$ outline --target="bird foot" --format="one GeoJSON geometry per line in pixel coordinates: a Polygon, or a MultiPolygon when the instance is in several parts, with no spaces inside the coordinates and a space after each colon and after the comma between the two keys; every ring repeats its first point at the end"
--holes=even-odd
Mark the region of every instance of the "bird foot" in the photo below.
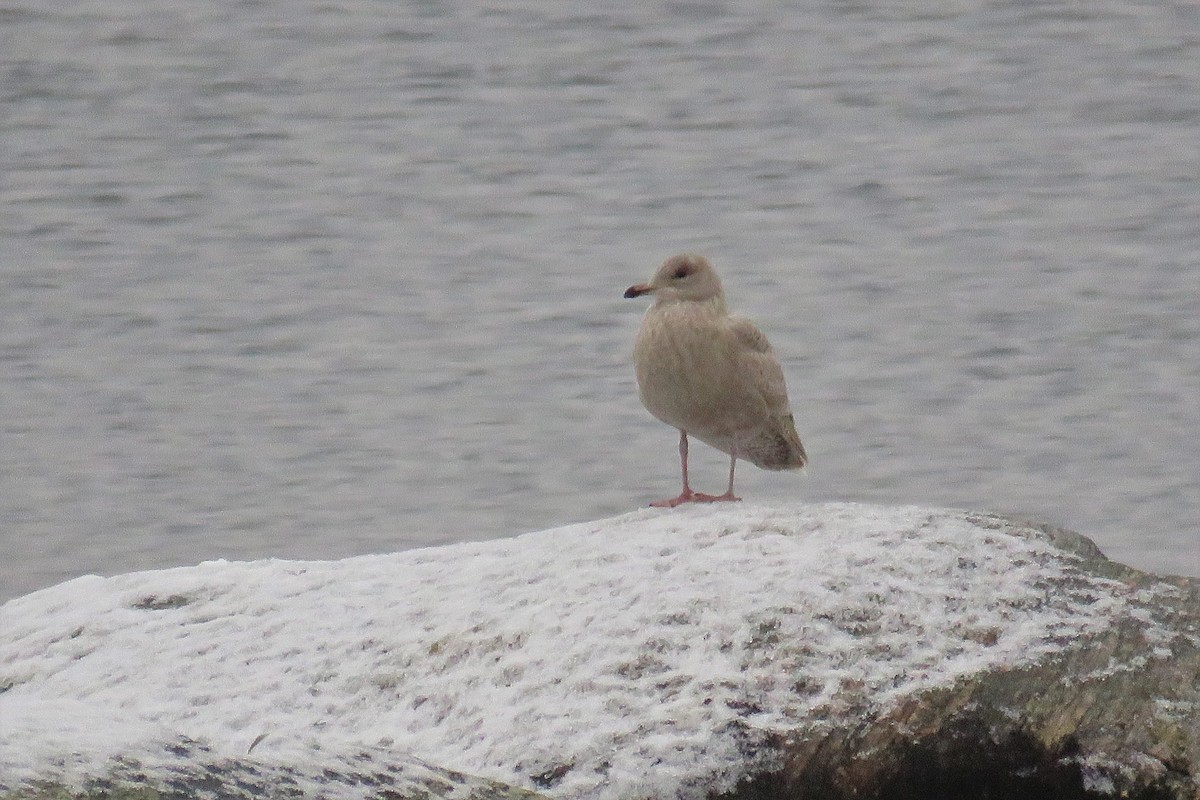
{"type": "Polygon", "coordinates": [[[665,508],[673,508],[684,503],[692,501],[698,496],[689,489],[685,489],[678,497],[655,501],[648,504],[652,507],[665,508]]]}
{"type": "Polygon", "coordinates": [[[727,492],[721,495],[711,495],[699,493],[694,493],[692,500],[695,502],[724,502],[728,501],[735,502],[739,502],[743,499],[736,496],[731,492],[727,492]]]}
{"type": "Polygon", "coordinates": [[[688,502],[703,502],[701,503],[732,501],[741,501],[741,498],[734,495],[730,492],[718,496],[695,492],[686,488],[678,497],[651,502],[650,507],[673,508],[688,502]]]}

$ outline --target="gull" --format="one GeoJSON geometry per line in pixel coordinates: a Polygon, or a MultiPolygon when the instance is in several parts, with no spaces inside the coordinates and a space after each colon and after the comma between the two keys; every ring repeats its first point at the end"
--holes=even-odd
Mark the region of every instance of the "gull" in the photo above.
{"type": "Polygon", "coordinates": [[[748,319],[728,313],[721,281],[706,257],[687,252],[667,259],[648,283],[631,285],[624,293],[625,298],[654,295],[654,302],[644,315],[634,347],[634,361],[640,400],[654,417],[678,429],[682,484],[680,496],[651,503],[655,507],[673,507],[686,502],[736,501],[733,476],[739,457],[767,470],[801,470],[808,459],[795,427],[782,369],[765,335],[748,319]],[[719,496],[692,491],[688,478],[688,434],[730,456],[727,492],[719,496]]]}

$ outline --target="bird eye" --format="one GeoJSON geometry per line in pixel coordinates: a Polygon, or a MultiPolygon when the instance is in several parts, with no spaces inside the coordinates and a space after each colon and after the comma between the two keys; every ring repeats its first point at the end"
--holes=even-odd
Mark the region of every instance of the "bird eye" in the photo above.
{"type": "Polygon", "coordinates": [[[684,264],[676,268],[672,275],[673,279],[681,279],[686,277],[691,274],[693,270],[690,265],[684,264]]]}

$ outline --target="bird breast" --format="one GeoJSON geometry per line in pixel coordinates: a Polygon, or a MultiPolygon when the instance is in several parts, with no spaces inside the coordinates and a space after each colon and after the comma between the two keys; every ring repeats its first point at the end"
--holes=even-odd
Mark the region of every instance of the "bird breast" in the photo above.
{"type": "Polygon", "coordinates": [[[727,315],[700,303],[660,303],[648,309],[635,342],[634,358],[640,399],[653,415],[664,422],[705,439],[721,440],[761,420],[766,412],[764,398],[752,386],[738,357],[739,342],[731,330],[727,315]]]}

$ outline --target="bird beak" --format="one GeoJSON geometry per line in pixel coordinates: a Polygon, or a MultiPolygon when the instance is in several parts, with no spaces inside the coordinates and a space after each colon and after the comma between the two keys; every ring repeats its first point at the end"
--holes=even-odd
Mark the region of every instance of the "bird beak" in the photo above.
{"type": "Polygon", "coordinates": [[[650,285],[646,284],[638,284],[629,287],[624,294],[624,298],[635,298],[645,294],[651,293],[655,290],[650,285]]]}

